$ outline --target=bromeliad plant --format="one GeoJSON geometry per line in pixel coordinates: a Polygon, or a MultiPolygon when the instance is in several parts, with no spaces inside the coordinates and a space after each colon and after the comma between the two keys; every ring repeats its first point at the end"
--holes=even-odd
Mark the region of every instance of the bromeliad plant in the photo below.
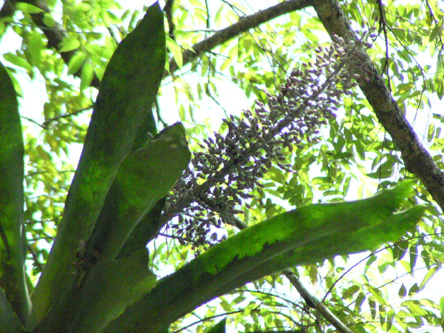
{"type": "MultiPolygon", "coordinates": [[[[373,249],[384,243],[395,241],[413,229],[424,213],[424,207],[418,206],[399,212],[403,202],[413,195],[412,184],[405,181],[395,188],[385,190],[369,199],[345,203],[310,205],[275,216],[248,228],[211,248],[171,275],[156,282],[156,276],[149,270],[146,244],[157,237],[161,228],[174,216],[181,216],[176,202],[181,202],[184,211],[196,197],[203,203],[223,197],[220,193],[227,186],[217,186],[198,189],[188,188],[195,197],[186,194],[187,187],[177,185],[165,210],[165,198],[175,184],[182,184],[191,176],[189,171],[177,182],[189,164],[190,156],[183,126],[179,122],[157,133],[151,108],[163,75],[165,56],[165,37],[162,12],[157,4],[151,6],[137,28],[120,43],[108,65],[100,88],[80,161],[66,200],[63,218],[44,270],[35,287],[28,283],[25,270],[26,238],[23,225],[23,199],[24,155],[22,133],[15,90],[6,69],[0,65],[0,296],[0,332],[126,332],[130,331],[163,332],[173,322],[207,301],[264,276],[294,266],[319,261],[333,256],[373,249]]],[[[246,182],[245,175],[231,176],[237,170],[226,156],[232,154],[236,141],[220,151],[214,147],[228,140],[217,137],[215,143],[210,141],[207,155],[198,154],[192,164],[209,179],[222,171],[242,185],[256,186],[256,181],[246,182]]],[[[269,132],[268,142],[257,140],[238,145],[242,149],[256,150],[253,155],[260,159],[260,150],[281,143],[277,138],[287,128],[290,136],[298,131],[280,111],[285,105],[286,96],[270,99],[278,126],[269,132]]],[[[265,109],[261,105],[255,113],[262,122],[258,124],[251,112],[246,115],[249,126],[258,132],[270,118],[265,117],[265,109]]],[[[250,160],[243,161],[238,151],[237,163],[254,170],[250,160]]],[[[230,214],[237,211],[216,211],[230,223],[230,214]]],[[[296,92],[288,87],[289,97],[296,92]]],[[[262,175],[266,170],[259,169],[256,174],[262,175]]],[[[231,135],[237,131],[231,126],[231,135]]]]}

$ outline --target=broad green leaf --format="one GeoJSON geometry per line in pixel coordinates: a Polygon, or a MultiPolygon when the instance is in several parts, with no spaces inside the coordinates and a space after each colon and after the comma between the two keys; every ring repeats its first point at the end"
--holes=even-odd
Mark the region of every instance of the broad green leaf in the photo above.
{"type": "Polygon", "coordinates": [[[430,40],[433,41],[438,35],[442,36],[443,32],[443,27],[440,25],[436,25],[433,29],[431,33],[430,34],[430,40]]]}
{"type": "Polygon", "coordinates": [[[238,234],[215,246],[173,274],[165,278],[145,297],[139,302],[127,309],[123,315],[109,325],[109,331],[123,331],[131,327],[140,330],[160,331],[173,321],[179,318],[204,302],[223,294],[246,283],[289,267],[316,262],[337,255],[343,255],[376,248],[382,244],[395,241],[408,231],[412,231],[423,215],[425,207],[417,206],[397,214],[397,210],[413,192],[413,182],[407,181],[394,188],[381,191],[378,195],[368,199],[343,203],[311,205],[273,217],[263,222],[248,228],[238,234]]]}
{"type": "Polygon", "coordinates": [[[28,47],[26,51],[27,53],[28,51],[31,56],[32,61],[34,65],[40,65],[42,62],[43,51],[45,50],[45,42],[43,38],[42,34],[36,31],[33,31],[29,33],[29,36],[28,47]]]}
{"type": "Polygon", "coordinates": [[[390,331],[391,326],[392,328],[393,321],[395,314],[395,313],[391,308],[388,312],[387,319],[387,331],[390,331]]]}
{"type": "Polygon", "coordinates": [[[410,272],[414,273],[414,268],[415,268],[418,256],[418,248],[417,244],[412,244],[409,249],[410,261],[410,272]]]}
{"type": "Polygon", "coordinates": [[[368,302],[370,308],[371,318],[374,319],[375,319],[376,315],[376,301],[375,303],[374,299],[370,298],[369,297],[368,302]]]}
{"type": "Polygon", "coordinates": [[[109,322],[117,317],[124,311],[127,306],[132,304],[145,294],[152,288],[156,281],[156,277],[148,268],[148,257],[146,248],[135,253],[131,256],[120,260],[105,260],[99,263],[85,279],[83,291],[78,308],[81,310],[77,315],[75,319],[76,324],[72,329],[79,332],[87,330],[93,332],[98,332],[109,322]]]}
{"type": "MultiPolygon", "coordinates": [[[[126,241],[122,249],[118,254],[118,258],[122,258],[127,256],[139,249],[146,248],[146,246],[158,233],[162,226],[160,223],[160,218],[165,202],[165,197],[156,203],[154,207],[142,217],[140,221],[136,226],[126,241]]],[[[134,143],[133,150],[143,148],[147,141],[149,141],[151,137],[157,134],[157,131],[154,116],[151,111],[140,128],[134,143]]]]}
{"type": "Polygon", "coordinates": [[[24,330],[19,320],[6,297],[2,289],[0,287],[0,332],[4,333],[11,332],[20,332],[24,330]]]}
{"type": "Polygon", "coordinates": [[[120,43],[107,66],[95,105],[78,168],[68,194],[63,219],[61,223],[44,271],[33,294],[34,307],[37,320],[41,320],[61,290],[65,290],[71,276],[72,264],[76,257],[76,250],[81,242],[86,241],[96,222],[112,182],[121,163],[132,148],[139,128],[149,114],[163,74],[165,59],[165,36],[162,11],[157,3],[150,7],[138,26],[120,43]]]}
{"type": "Polygon", "coordinates": [[[401,305],[407,307],[412,313],[417,315],[422,316],[426,315],[427,313],[421,306],[420,302],[417,300],[409,300],[401,303],[401,305]]]}
{"type": "MultiPolygon", "coordinates": [[[[275,216],[240,233],[228,241],[220,244],[225,250],[216,252],[208,251],[203,257],[207,257],[206,271],[213,274],[237,257],[241,259],[247,256],[252,256],[260,252],[265,245],[271,245],[277,242],[287,241],[292,242],[296,241],[301,245],[309,241],[323,237],[343,233],[349,233],[355,230],[379,224],[391,217],[394,210],[398,208],[413,191],[413,184],[407,181],[395,188],[382,191],[377,195],[371,198],[352,202],[329,204],[323,204],[306,206],[299,209],[275,216]],[[300,235],[305,235],[302,239],[300,235]]],[[[371,246],[358,251],[373,248],[371,246]]]]}
{"type": "Polygon", "coordinates": [[[138,300],[152,288],[156,281],[156,277],[148,268],[148,254],[146,249],[142,249],[123,259],[117,260],[105,259],[95,265],[79,279],[74,281],[76,293],[61,302],[76,305],[66,308],[60,307],[36,330],[44,332],[64,332],[70,330],[74,332],[99,332],[107,323],[120,315],[127,307],[138,300]]]}
{"type": "Polygon", "coordinates": [[[366,297],[365,293],[361,292],[360,292],[357,297],[355,301],[354,311],[360,311],[363,304],[366,298],[366,297]]]}
{"type": "Polygon", "coordinates": [[[43,13],[43,21],[46,26],[50,28],[52,28],[56,27],[57,23],[55,19],[52,17],[50,13],[43,13]]]}
{"type": "Polygon", "coordinates": [[[165,203],[165,197],[160,200],[157,203],[150,212],[147,213],[135,227],[116,258],[123,258],[140,249],[145,249],[148,243],[153,239],[158,236],[158,233],[163,226],[160,219],[165,203]]]}
{"type": "Polygon", "coordinates": [[[442,296],[439,301],[439,307],[441,312],[444,312],[444,296],[442,296]]]}
{"type": "Polygon", "coordinates": [[[417,283],[414,283],[410,288],[408,292],[409,297],[411,297],[420,291],[419,286],[418,287],[417,283]]]}
{"type": "Polygon", "coordinates": [[[140,220],[172,187],[189,163],[190,155],[182,124],[178,123],[161,132],[159,136],[140,149],[131,152],[121,164],[108,195],[87,247],[87,254],[94,256],[99,255],[99,259],[109,257],[114,259],[121,249],[127,238],[140,220]]]}
{"type": "Polygon", "coordinates": [[[11,79],[2,63],[0,63],[0,193],[1,197],[0,204],[0,288],[4,290],[5,295],[17,315],[25,326],[29,324],[29,319],[31,308],[28,292],[25,280],[26,238],[24,231],[23,219],[24,191],[23,187],[24,175],[24,150],[21,124],[16,93],[11,79]]]}

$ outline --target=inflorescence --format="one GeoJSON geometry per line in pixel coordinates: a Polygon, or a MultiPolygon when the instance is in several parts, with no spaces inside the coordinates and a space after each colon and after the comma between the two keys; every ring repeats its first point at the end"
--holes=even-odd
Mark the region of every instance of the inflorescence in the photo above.
{"type": "Polygon", "coordinates": [[[335,112],[342,104],[342,94],[351,94],[351,90],[356,84],[354,79],[359,79],[359,57],[358,42],[345,43],[343,39],[335,37],[331,46],[316,48],[315,62],[306,64],[292,71],[286,82],[275,95],[267,93],[268,99],[267,105],[257,101],[255,111],[245,110],[239,118],[232,115],[223,121],[228,129],[225,133],[214,133],[214,138],[203,139],[202,151],[194,153],[190,166],[176,184],[167,200],[162,218],[168,220],[173,233],[183,243],[191,242],[195,247],[220,241],[218,234],[214,230],[228,224],[242,227],[243,222],[239,219],[244,204],[247,208],[254,189],[262,192],[263,186],[261,180],[273,164],[286,171],[297,172],[287,163],[286,150],[292,152],[294,148],[304,144],[314,144],[320,141],[319,131],[329,118],[335,117],[335,112]]]}

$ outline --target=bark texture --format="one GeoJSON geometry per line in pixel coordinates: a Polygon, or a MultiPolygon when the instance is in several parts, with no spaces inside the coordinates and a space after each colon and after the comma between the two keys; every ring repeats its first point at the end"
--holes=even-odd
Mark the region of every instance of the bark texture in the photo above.
{"type": "MultiPolygon", "coordinates": [[[[391,136],[393,141],[400,151],[406,167],[408,171],[417,175],[421,180],[439,206],[444,210],[444,172],[437,167],[429,153],[421,143],[412,127],[403,114],[395,100],[394,100],[383,79],[378,73],[371,60],[367,55],[363,53],[364,61],[366,66],[370,66],[369,71],[372,77],[358,80],[360,88],[366,97],[373,109],[379,121],[391,136]]],[[[348,21],[336,0],[310,0],[316,11],[319,18],[330,36],[336,35],[348,40],[358,40],[350,26],[348,21]]]]}

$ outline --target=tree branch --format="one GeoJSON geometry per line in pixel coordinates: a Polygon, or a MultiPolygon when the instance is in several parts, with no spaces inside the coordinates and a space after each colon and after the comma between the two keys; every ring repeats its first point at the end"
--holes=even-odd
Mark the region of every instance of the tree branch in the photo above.
{"type": "Polygon", "coordinates": [[[175,25],[173,19],[173,10],[174,0],[167,0],[163,10],[165,13],[167,18],[169,33],[169,37],[175,40],[175,25]]]}
{"type": "MultiPolygon", "coordinates": [[[[57,23],[52,27],[47,26],[44,21],[45,13],[47,16],[50,11],[44,0],[27,0],[23,2],[29,3],[43,10],[44,12],[30,15],[36,24],[42,31],[48,39],[48,46],[53,48],[57,50],[58,52],[61,47],[63,39],[68,36],[63,28],[57,23]]],[[[68,65],[71,59],[76,53],[78,51],[70,51],[68,52],[59,52],[66,65],[68,65]]],[[[91,84],[92,87],[98,88],[100,84],[100,81],[96,75],[94,74],[91,84]]],[[[73,75],[80,77],[82,71],[82,67],[73,75]]]]}
{"type": "MultiPolygon", "coordinates": [[[[409,172],[416,174],[421,180],[439,206],[444,210],[444,172],[437,167],[430,155],[419,140],[416,134],[391,95],[382,78],[378,73],[370,58],[366,53],[362,53],[360,56],[369,69],[370,77],[358,79],[358,82],[360,87],[373,109],[379,121],[391,136],[394,142],[401,152],[406,168],[409,172]]],[[[337,0],[311,0],[319,18],[330,36],[336,35],[343,38],[347,41],[352,40],[357,41],[357,37],[352,30],[347,19],[338,4],[337,0]]]]}
{"type": "Polygon", "coordinates": [[[339,319],[319,300],[309,292],[301,282],[295,275],[294,273],[289,270],[284,270],[283,273],[294,287],[295,287],[306,303],[317,309],[326,319],[329,322],[339,331],[337,332],[346,333],[352,333],[352,331],[339,319]]]}
{"type": "MultiPolygon", "coordinates": [[[[295,275],[292,271],[287,269],[287,270],[282,271],[283,274],[296,289],[302,297],[308,306],[312,307],[318,310],[321,315],[341,333],[352,333],[352,331],[338,318],[318,299],[308,291],[308,290],[303,284],[295,275]]],[[[236,225],[240,230],[244,230],[248,227],[245,223],[237,219],[236,225]]]]}
{"type": "MultiPolygon", "coordinates": [[[[13,15],[15,11],[15,4],[21,2],[30,4],[43,10],[43,13],[31,14],[31,17],[34,22],[42,31],[45,35],[48,41],[48,47],[54,48],[58,52],[62,44],[63,39],[68,36],[64,29],[57,23],[51,27],[47,26],[44,22],[44,16],[49,14],[50,10],[45,0],[25,0],[21,1],[13,0],[7,0],[0,11],[0,18],[9,17],[13,15]]],[[[59,52],[66,65],[68,65],[70,60],[76,53],[76,51],[70,51],[68,52],[59,52]]],[[[95,74],[90,86],[98,88],[101,82],[95,74]]],[[[82,71],[82,67],[74,75],[79,77],[82,71]]]]}
{"type": "MultiPolygon", "coordinates": [[[[309,0],[288,0],[274,6],[242,18],[236,23],[215,33],[215,34],[191,46],[194,51],[186,50],[183,54],[183,65],[189,63],[203,54],[247,31],[275,18],[293,11],[302,9],[310,6],[309,0]]],[[[67,35],[63,28],[58,24],[53,27],[49,27],[43,22],[44,13],[32,14],[32,19],[43,32],[48,40],[48,46],[59,50],[63,40],[67,35]]],[[[44,0],[24,0],[23,2],[31,4],[41,9],[47,14],[51,11],[44,0]]],[[[65,63],[68,64],[70,60],[74,55],[76,51],[62,52],[60,54],[65,63]]],[[[179,68],[174,60],[170,60],[170,73],[174,72],[179,68]]],[[[4,5],[1,12],[5,16],[9,16],[13,14],[14,10],[9,10],[4,5]]],[[[99,79],[95,76],[90,86],[98,88],[100,84],[99,79]]],[[[81,72],[81,67],[78,72],[73,75],[79,76],[81,72]]]]}
{"type": "Polygon", "coordinates": [[[16,0],[6,0],[0,10],[0,19],[13,16],[13,15],[15,11],[15,3],[18,1],[16,0]]]}
{"type": "MultiPolygon", "coordinates": [[[[195,51],[187,50],[182,54],[184,65],[201,56],[201,55],[245,32],[275,18],[293,11],[302,9],[310,6],[309,0],[288,0],[274,6],[258,12],[252,15],[241,18],[238,22],[217,32],[213,35],[193,45],[192,48],[195,51]]],[[[171,74],[178,69],[178,67],[174,60],[171,60],[169,66],[171,74]]]]}

